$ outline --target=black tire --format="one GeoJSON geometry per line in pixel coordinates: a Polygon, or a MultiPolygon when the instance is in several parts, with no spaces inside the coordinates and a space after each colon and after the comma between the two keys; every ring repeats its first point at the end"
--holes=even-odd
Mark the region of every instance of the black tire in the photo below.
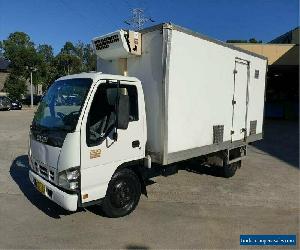
{"type": "Polygon", "coordinates": [[[127,215],[131,213],[136,207],[139,201],[141,194],[141,184],[139,179],[136,174],[132,171],[128,169],[123,169],[123,170],[116,172],[113,176],[109,183],[107,190],[106,195],[102,204],[102,209],[106,216],[113,218],[122,217],[127,215]]]}
{"type": "Polygon", "coordinates": [[[241,167],[241,161],[237,161],[239,162],[236,162],[226,165],[223,166],[223,175],[225,178],[229,178],[235,175],[237,169],[241,167]]]}

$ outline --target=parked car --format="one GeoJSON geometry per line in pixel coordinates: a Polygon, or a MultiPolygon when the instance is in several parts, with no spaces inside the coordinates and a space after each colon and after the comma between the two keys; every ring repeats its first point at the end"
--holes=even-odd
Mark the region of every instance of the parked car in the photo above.
{"type": "MultiPolygon", "coordinates": [[[[31,105],[31,97],[32,96],[28,95],[23,99],[21,100],[24,106],[25,105],[29,105],[27,106],[31,105]]],[[[33,96],[33,105],[38,105],[40,101],[42,96],[34,95],[33,96]]]]}
{"type": "Polygon", "coordinates": [[[0,110],[10,110],[11,108],[11,102],[9,98],[5,96],[0,96],[0,110]]]}
{"type": "Polygon", "coordinates": [[[9,99],[11,103],[11,109],[14,110],[21,110],[22,108],[22,104],[19,100],[15,99],[13,99],[9,98],[9,99]]]}

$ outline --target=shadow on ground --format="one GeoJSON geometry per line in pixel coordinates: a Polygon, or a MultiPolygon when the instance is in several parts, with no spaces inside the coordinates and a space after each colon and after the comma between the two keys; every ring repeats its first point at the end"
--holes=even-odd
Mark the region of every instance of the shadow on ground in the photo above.
{"type": "Polygon", "coordinates": [[[210,175],[216,177],[220,177],[224,178],[224,173],[222,168],[218,166],[210,165],[199,164],[198,162],[194,161],[187,161],[183,164],[179,164],[179,169],[198,174],[203,175],[210,175]]]}
{"type": "Polygon", "coordinates": [[[27,155],[23,155],[17,157],[13,162],[10,168],[10,174],[11,176],[25,196],[32,204],[43,212],[47,215],[53,218],[57,219],[61,218],[61,215],[68,215],[72,213],[65,210],[51,201],[47,198],[37,191],[30,181],[28,174],[29,170],[29,166],[28,159],[27,155]]]}
{"type": "Polygon", "coordinates": [[[253,143],[252,146],[283,161],[296,168],[299,168],[299,122],[293,121],[268,120],[266,119],[264,126],[264,139],[260,141],[253,143]]]}
{"type": "Polygon", "coordinates": [[[127,245],[125,249],[137,249],[144,250],[151,249],[149,247],[140,245],[130,244],[132,245],[127,245]]]}
{"type": "Polygon", "coordinates": [[[85,208],[85,209],[94,214],[102,217],[109,218],[106,215],[103,211],[100,205],[92,205],[85,208]]]}

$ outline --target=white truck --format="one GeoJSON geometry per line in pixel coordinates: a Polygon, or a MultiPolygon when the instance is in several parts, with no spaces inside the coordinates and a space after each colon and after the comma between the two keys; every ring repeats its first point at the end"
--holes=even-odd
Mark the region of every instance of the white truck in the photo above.
{"type": "Polygon", "coordinates": [[[29,152],[29,160],[31,167],[29,175],[31,181],[41,193],[67,210],[76,211],[78,207],[84,207],[94,204],[101,204],[103,211],[110,217],[125,216],[134,210],[138,203],[141,193],[146,191],[145,180],[159,174],[171,174],[176,172],[176,162],[198,157],[199,161],[217,165],[222,168],[226,177],[232,176],[241,165],[241,159],[247,155],[247,143],[262,139],[265,83],[267,60],[263,57],[202,35],[170,23],[165,23],[148,28],[138,32],[120,30],[92,40],[97,56],[97,68],[99,72],[84,73],[62,77],[54,82],[44,96],[35,115],[30,129],[29,152]]]}

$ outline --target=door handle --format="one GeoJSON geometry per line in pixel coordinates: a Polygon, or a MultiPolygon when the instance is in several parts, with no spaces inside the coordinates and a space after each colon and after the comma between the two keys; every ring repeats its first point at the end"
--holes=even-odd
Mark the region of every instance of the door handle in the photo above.
{"type": "Polygon", "coordinates": [[[135,148],[140,146],[140,141],[138,140],[136,140],[132,142],[132,147],[135,148]]]}

